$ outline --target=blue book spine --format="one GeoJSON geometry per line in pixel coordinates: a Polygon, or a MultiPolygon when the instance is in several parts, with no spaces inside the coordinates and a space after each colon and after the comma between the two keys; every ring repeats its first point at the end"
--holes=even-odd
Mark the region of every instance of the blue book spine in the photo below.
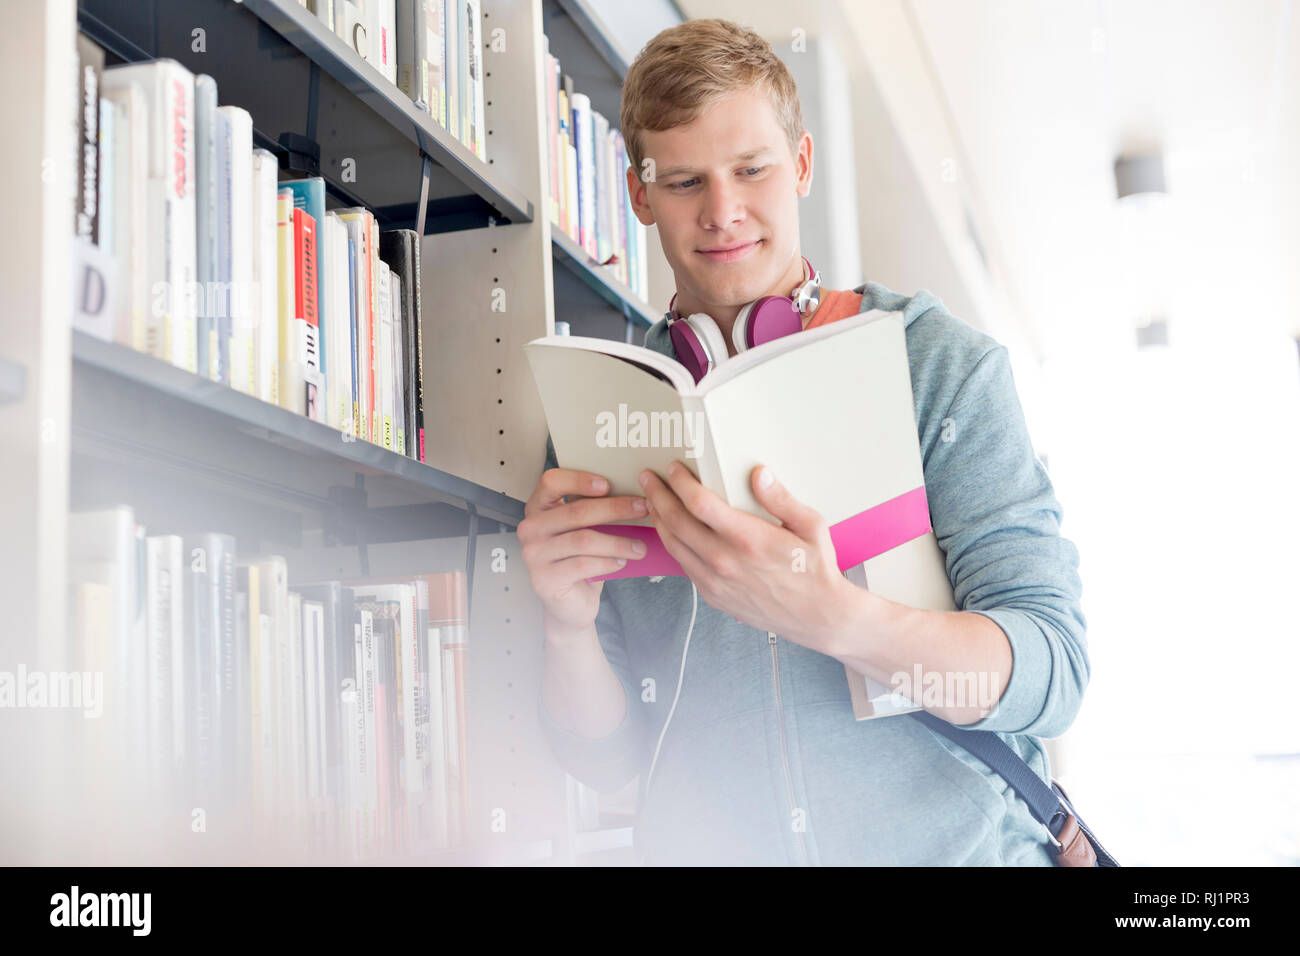
{"type": "Polygon", "coordinates": [[[302,209],[315,220],[317,306],[319,363],[322,377],[327,378],[326,330],[328,321],[331,317],[327,315],[322,279],[323,266],[322,249],[322,237],[325,219],[325,201],[324,180],[319,177],[282,182],[279,188],[289,188],[293,193],[295,207],[302,209]]]}

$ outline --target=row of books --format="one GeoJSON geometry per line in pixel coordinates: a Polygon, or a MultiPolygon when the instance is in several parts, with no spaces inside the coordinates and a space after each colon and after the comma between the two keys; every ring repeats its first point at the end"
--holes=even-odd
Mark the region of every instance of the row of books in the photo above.
{"type": "Polygon", "coordinates": [[[328,581],[291,587],[285,557],[239,554],[235,538],[225,534],[149,535],[127,505],[69,516],[70,637],[68,671],[105,675],[101,717],[88,730],[102,735],[99,749],[172,803],[251,822],[250,832],[278,834],[292,849],[358,860],[434,850],[464,843],[468,832],[465,671],[467,635],[465,573],[418,574],[391,580],[328,581]]]}
{"type": "Polygon", "coordinates": [[[592,109],[588,95],[574,90],[571,76],[564,74],[557,58],[550,53],[548,40],[545,58],[549,180],[550,184],[549,206],[551,222],[570,236],[594,261],[612,270],[615,276],[643,300],[648,300],[646,229],[634,215],[626,182],[627,158],[622,134],[598,111],[592,109]]]}
{"type": "Polygon", "coordinates": [[[486,137],[484,113],[482,19],[481,0],[298,0],[359,54],[414,102],[417,108],[427,112],[481,160],[486,161],[486,137]]]}
{"type": "Polygon", "coordinates": [[[82,309],[77,314],[83,329],[161,358],[190,371],[421,461],[424,457],[420,261],[420,238],[411,230],[380,231],[373,213],[362,207],[326,210],[324,181],[319,177],[280,182],[276,156],[253,146],[253,122],[246,109],[218,103],[217,83],[169,59],[103,69],[103,52],[83,36],[78,43],[83,94],[77,118],[81,149],[76,233],[106,253],[111,302],[89,318],[82,309]]]}

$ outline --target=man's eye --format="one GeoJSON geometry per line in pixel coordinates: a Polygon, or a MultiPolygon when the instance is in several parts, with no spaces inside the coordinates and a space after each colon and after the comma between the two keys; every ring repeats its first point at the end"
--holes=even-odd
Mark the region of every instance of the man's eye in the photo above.
{"type": "Polygon", "coordinates": [[[755,175],[763,171],[763,167],[751,167],[741,171],[746,175],[755,175]]]}
{"type": "Polygon", "coordinates": [[[676,190],[687,188],[695,184],[698,180],[694,178],[669,184],[669,188],[676,190]]]}

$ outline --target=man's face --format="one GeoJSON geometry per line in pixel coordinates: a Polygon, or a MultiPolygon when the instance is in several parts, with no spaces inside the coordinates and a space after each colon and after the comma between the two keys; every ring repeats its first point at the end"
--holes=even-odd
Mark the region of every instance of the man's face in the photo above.
{"type": "Polygon", "coordinates": [[[797,199],[807,195],[811,182],[811,137],[805,132],[794,156],[764,86],[718,98],[692,123],[664,131],[643,133],[643,152],[653,163],[654,181],[644,182],[630,169],[628,177],[638,218],[645,224],[657,224],[664,253],[674,273],[681,306],[722,311],[737,308],[766,294],[789,294],[782,284],[788,278],[799,248],[797,199]]]}

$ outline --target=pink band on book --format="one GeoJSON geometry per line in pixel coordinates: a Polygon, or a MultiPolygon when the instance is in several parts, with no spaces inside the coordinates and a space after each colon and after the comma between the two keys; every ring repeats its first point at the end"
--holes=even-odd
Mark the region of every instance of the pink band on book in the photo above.
{"type": "MultiPolygon", "coordinates": [[[[846,570],[889,550],[930,532],[932,528],[924,485],[914,489],[835,524],[830,529],[840,571],[846,570]]],[[[657,576],[685,576],[683,569],[667,551],[653,526],[607,524],[592,526],[597,531],[640,540],[646,545],[647,555],[641,559],[631,559],[618,571],[588,578],[588,582],[612,579],[657,576]]]]}

